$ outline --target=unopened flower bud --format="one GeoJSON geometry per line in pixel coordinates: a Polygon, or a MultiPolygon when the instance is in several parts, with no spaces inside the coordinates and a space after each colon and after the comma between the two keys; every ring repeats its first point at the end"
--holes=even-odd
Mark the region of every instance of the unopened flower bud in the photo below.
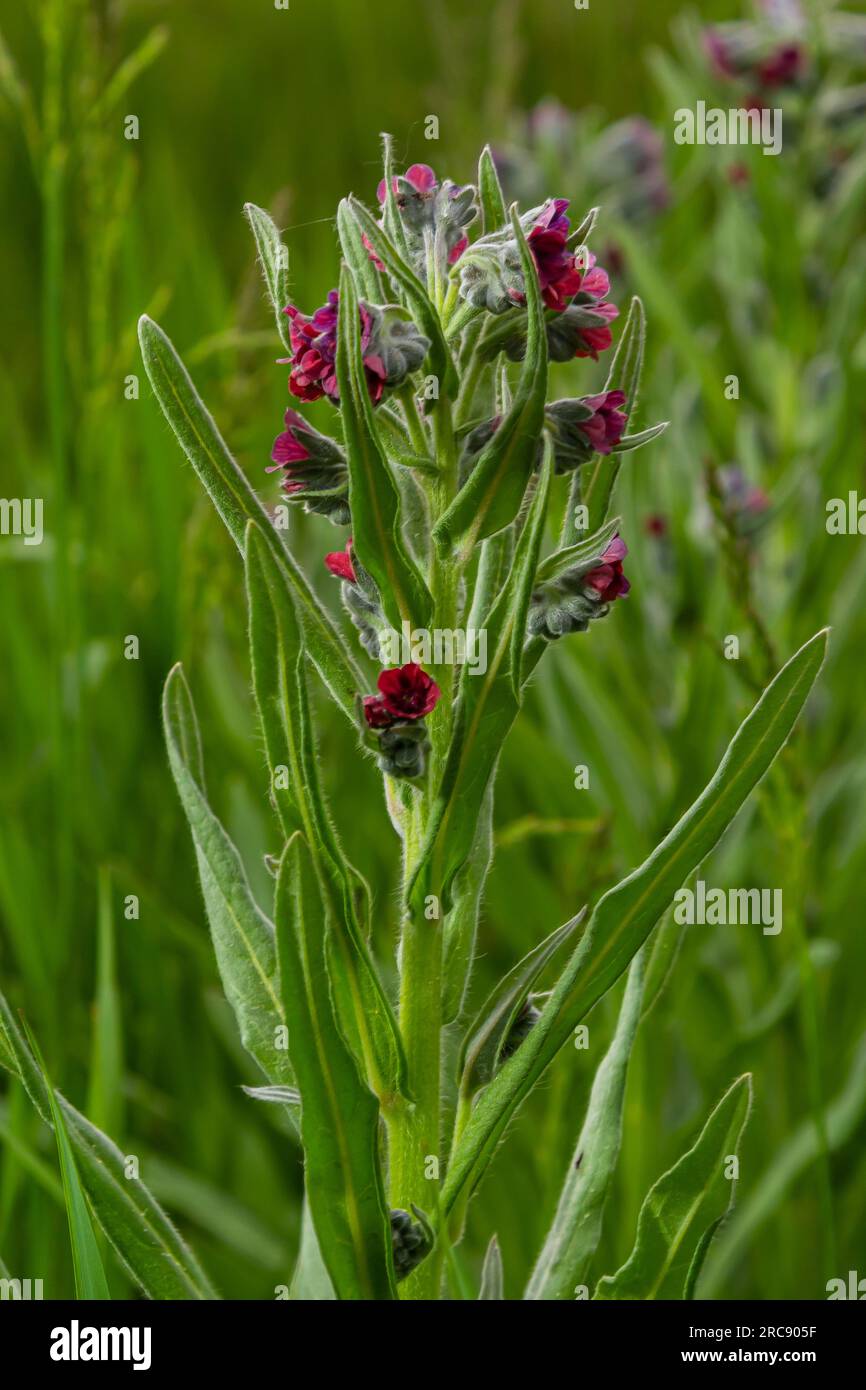
{"type": "Polygon", "coordinates": [[[376,661],[380,655],[380,635],[387,626],[378,590],[372,577],[360,564],[353,550],[351,537],[344,551],[325,555],[325,563],[330,572],[341,581],[341,598],[347,613],[358,632],[362,648],[376,661]]]}
{"type": "Polygon", "coordinates": [[[365,364],[374,365],[385,385],[397,386],[412,372],[421,366],[430,347],[430,340],[422,334],[403,309],[397,306],[376,306],[362,303],[362,312],[368,316],[369,328],[365,350],[365,364]]]}
{"type": "Polygon", "coordinates": [[[540,1010],[532,1004],[531,996],[528,997],[513,1024],[500,1050],[499,1057],[503,1062],[513,1055],[528,1036],[541,1016],[540,1010]]]}
{"type": "Polygon", "coordinates": [[[622,569],[622,561],[628,552],[625,543],[617,536],[612,540],[599,560],[589,565],[578,565],[540,586],[532,595],[528,623],[529,634],[552,641],[574,632],[586,631],[591,621],[606,616],[612,603],[629,592],[631,586],[622,569]]]}
{"type": "Polygon", "coordinates": [[[423,722],[396,721],[381,730],[378,737],[379,767],[382,772],[394,778],[416,779],[424,775],[429,744],[429,736],[423,722]]]}
{"type": "Polygon", "coordinates": [[[560,474],[570,472],[590,460],[596,453],[607,455],[620,443],[627,424],[627,415],[621,408],[625,403],[625,394],[619,389],[588,397],[564,399],[545,405],[545,422],[554,444],[555,471],[560,474]]]}
{"type": "MultiPolygon", "coordinates": [[[[455,264],[468,244],[465,229],[477,216],[476,191],[472,186],[459,186],[448,180],[439,183],[433,170],[426,164],[414,164],[402,175],[393,175],[392,186],[398,211],[408,243],[409,257],[414,269],[420,270],[426,260],[427,236],[435,243],[439,239],[444,247],[446,266],[455,264]]],[[[386,188],[384,179],[379,182],[377,193],[380,203],[385,202],[386,188]]]]}
{"type": "Polygon", "coordinates": [[[408,1212],[402,1209],[393,1209],[390,1214],[392,1245],[395,1274],[398,1281],[407,1277],[423,1260],[431,1248],[430,1233],[420,1221],[416,1221],[408,1212]]]}
{"type": "Polygon", "coordinates": [[[290,501],[301,503],[306,511],[326,516],[335,524],[348,524],[350,517],[348,501],[348,473],[344,453],[335,441],[317,431],[295,410],[288,409],[284,418],[285,429],[274,441],[268,472],[283,471],[282,490],[290,501]]]}

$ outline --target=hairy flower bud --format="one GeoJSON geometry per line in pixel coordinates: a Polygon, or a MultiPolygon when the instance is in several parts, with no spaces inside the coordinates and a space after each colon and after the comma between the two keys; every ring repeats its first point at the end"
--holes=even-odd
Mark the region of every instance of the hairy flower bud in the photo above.
{"type": "Polygon", "coordinates": [[[426,760],[429,749],[429,736],[423,722],[397,721],[380,730],[378,736],[379,768],[385,774],[395,778],[415,779],[423,776],[426,768],[426,760]]]}
{"type": "Polygon", "coordinates": [[[476,240],[462,258],[460,269],[460,296],[477,308],[485,309],[496,316],[525,301],[525,290],[518,247],[515,241],[504,232],[497,232],[476,240]]]}
{"type": "Polygon", "coordinates": [[[591,621],[606,616],[612,602],[628,593],[631,586],[622,569],[622,561],[628,552],[625,543],[617,536],[610,543],[600,559],[589,566],[578,565],[540,586],[532,595],[528,624],[529,633],[552,641],[574,632],[586,631],[591,621]]]}
{"type": "Polygon", "coordinates": [[[380,658],[380,635],[388,626],[382,607],[380,595],[373,579],[358,561],[353,551],[351,537],[344,552],[331,553],[325,556],[325,563],[330,572],[341,581],[341,598],[345,609],[358,632],[361,645],[368,655],[376,661],[380,658]]]}
{"type": "Polygon", "coordinates": [[[545,422],[554,444],[555,471],[560,474],[570,472],[588,461],[597,453],[608,455],[619,444],[627,424],[627,414],[620,409],[625,403],[625,394],[619,389],[588,397],[564,399],[545,405],[545,422]]]}
{"type": "MultiPolygon", "coordinates": [[[[459,186],[448,180],[439,183],[433,170],[427,164],[414,164],[402,175],[392,175],[392,186],[398,211],[408,243],[410,261],[416,271],[423,267],[426,259],[428,238],[432,245],[442,244],[445,266],[454,265],[468,245],[465,229],[477,216],[476,190],[471,186],[459,186]]],[[[384,178],[379,184],[377,194],[380,203],[385,203],[386,187],[384,178]]],[[[371,258],[383,269],[372,251],[371,258]]]]}
{"type": "Polygon", "coordinates": [[[393,1209],[390,1214],[392,1245],[395,1273],[398,1281],[407,1277],[425,1257],[431,1247],[430,1233],[420,1221],[415,1221],[408,1212],[402,1209],[393,1209]]]}
{"type": "Polygon", "coordinates": [[[291,501],[301,503],[306,511],[326,516],[335,524],[347,524],[350,519],[348,500],[348,473],[345,457],[339,445],[333,440],[317,431],[296,411],[289,408],[284,417],[285,429],[274,441],[268,472],[283,471],[282,490],[291,501]]]}
{"type": "Polygon", "coordinates": [[[369,331],[366,349],[365,366],[368,360],[381,364],[381,378],[387,386],[397,386],[412,372],[420,367],[430,348],[430,340],[422,334],[406,312],[398,306],[376,306],[362,303],[362,311],[367,313],[369,320],[369,331]]]}
{"type": "Polygon", "coordinates": [[[500,1062],[504,1062],[513,1055],[528,1036],[541,1016],[540,1010],[533,1005],[531,995],[526,1000],[520,1012],[514,1022],[500,1050],[499,1056],[500,1062]]]}

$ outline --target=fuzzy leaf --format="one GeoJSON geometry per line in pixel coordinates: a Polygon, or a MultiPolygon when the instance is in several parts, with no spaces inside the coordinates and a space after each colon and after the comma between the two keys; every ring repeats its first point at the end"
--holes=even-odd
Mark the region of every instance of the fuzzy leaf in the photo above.
{"type": "Polygon", "coordinates": [[[469,556],[478,541],[499,531],[515,520],[535,465],[543,427],[544,401],[547,383],[547,344],[538,274],[514,207],[511,213],[512,230],[519,248],[526,292],[527,338],[526,352],[511,408],[479,456],[470,476],[432,531],[434,540],[442,552],[459,547],[465,557],[469,556]]]}
{"type": "Polygon", "coordinates": [[[398,287],[417,327],[430,340],[429,367],[439,380],[441,390],[451,392],[457,385],[456,369],[444,336],[439,316],[422,283],[397,251],[382,228],[364,205],[353,196],[347,202],[359,229],[367,238],[376,255],[385,268],[385,272],[398,287]]]}
{"type": "Polygon", "coordinates": [[[281,987],[290,1045],[302,1098],[301,1127],[305,1158],[306,1188],[319,1248],[338,1299],[391,1301],[395,1296],[389,1219],[378,1158],[379,1106],[362,1080],[340,1033],[332,1006],[325,950],[326,927],[325,912],[311,855],[300,833],[287,844],[281,862],[276,895],[276,918],[281,987]]]}
{"type": "Polygon", "coordinates": [[[254,691],[262,725],[275,802],[286,839],[301,829],[312,849],[326,896],[329,937],[334,947],[331,963],[340,1019],[355,1054],[369,1059],[371,1084],[379,1096],[406,1091],[405,1064],[397,1023],[374,964],[359,916],[359,903],[366,902],[367,886],[346,858],[334,828],[321,786],[309,707],[302,636],[297,615],[279,571],[280,565],[267,545],[260,529],[250,522],[247,536],[246,565],[254,691]],[[274,785],[273,770],[284,765],[289,772],[289,787],[274,785]]]}
{"type": "Polygon", "coordinates": [[[569,235],[567,243],[569,248],[578,248],[586,243],[591,235],[596,224],[600,209],[599,207],[592,207],[577,228],[569,235]]]}
{"type": "Polygon", "coordinates": [[[405,548],[400,525],[400,495],[379,438],[367,387],[361,353],[359,308],[354,279],[348,266],[344,265],[340,276],[340,306],[338,324],[337,370],[349,474],[350,502],[353,525],[353,546],[360,562],[377,583],[386,614],[397,631],[404,619],[419,627],[426,627],[432,610],[431,596],[416,566],[405,548]]]}
{"type": "Polygon", "coordinates": [[[70,1232],[76,1298],[80,1300],[110,1300],[111,1296],[69,1134],[61,1107],[33,1035],[27,1029],[28,1039],[43,1081],[58,1149],[64,1196],[70,1232]]]}
{"type": "Polygon", "coordinates": [[[537,569],[536,584],[553,581],[569,570],[580,567],[588,570],[598,563],[606,548],[621,529],[621,517],[616,517],[585,540],[560,550],[545,559],[537,569]]]}
{"type": "Polygon", "coordinates": [[[669,422],[661,422],[633,435],[625,435],[618,444],[613,447],[613,453],[618,454],[633,451],[642,447],[662,435],[668,427],[669,422]]]}
{"type": "Polygon", "coordinates": [[[733,1204],[736,1182],[725,1176],[727,1158],[736,1154],[751,1105],[751,1077],[747,1074],[734,1083],[711,1114],[694,1146],[651,1188],[640,1211],[635,1246],[627,1262],[614,1275],[601,1278],[594,1295],[597,1299],[630,1299],[634,1300],[681,1299],[693,1291],[701,1260],[719,1223],[733,1204]],[[699,1255],[697,1270],[693,1269],[694,1256],[699,1255]]]}
{"type": "Polygon", "coordinates": [[[291,1286],[291,1299],[295,1301],[334,1301],[336,1296],[324,1264],[310,1213],[309,1203],[305,1195],[303,1202],[301,1225],[301,1244],[291,1286]]]}
{"type": "Polygon", "coordinates": [[[508,219],[506,207],[498,175],[490,146],[486,144],[479,159],[478,176],[478,187],[482,221],[482,234],[487,235],[505,227],[508,219]]]}
{"type": "Polygon", "coordinates": [[[626,1080],[629,1060],[640,1017],[643,994],[645,955],[643,949],[632,962],[614,1036],[595,1076],[581,1132],[564,1183],[554,1219],[534,1269],[525,1296],[528,1300],[572,1300],[576,1286],[584,1283],[601,1236],[604,1207],[619,1154],[626,1080]]]}
{"type": "MultiPolygon", "coordinates": [[[[646,331],[645,313],[642,301],[635,295],[631,302],[625,325],[610,365],[605,390],[620,389],[625,393],[629,418],[633,420],[637,407],[643,365],[646,331]]],[[[621,464],[620,459],[596,454],[592,463],[583,469],[579,485],[582,491],[580,501],[589,508],[589,525],[594,530],[603,524],[607,515],[621,464]]],[[[659,434],[664,427],[656,427],[659,434]]]]}
{"type": "Polygon", "coordinates": [[[445,1026],[458,1018],[462,1010],[471,972],[482,896],[493,856],[493,774],[481,807],[470,854],[454,880],[452,905],[443,923],[443,961],[442,1022],[445,1026]]]}
{"type": "Polygon", "coordinates": [[[512,1116],[574,1029],[624,971],[683,882],[712,849],[784,745],[818,675],[826,653],[827,631],[823,629],[807,642],[780,671],[740,727],[706,789],[641,866],[602,897],[594,911],[585,932],[531,1033],[478,1099],[451,1163],[443,1190],[443,1209],[448,1212],[466,1184],[476,1182],[512,1116]]]}
{"type": "Polygon", "coordinates": [[[501,1253],[496,1235],[491,1238],[486,1252],[483,1266],[479,1296],[479,1301],[502,1301],[504,1297],[504,1278],[501,1253]]]}
{"type": "Polygon", "coordinates": [[[139,322],[139,339],[147,374],[160,406],[177,439],[216,508],[239,551],[243,553],[246,523],[251,519],[258,523],[275,554],[281,559],[293,597],[299,608],[309,655],[334,698],[354,727],[355,719],[354,698],[364,679],[358,666],[347,653],[345,640],[313,591],[246,478],[230,454],[227,447],[170,340],[157,324],[144,315],[139,322]]]}
{"type": "MultiPolygon", "coordinates": [[[[65,1100],[59,1092],[54,1092],[62,1110],[79,1171],[93,1213],[129,1275],[148,1298],[178,1300],[217,1298],[199,1263],[141,1179],[129,1179],[126,1174],[126,1159],[114,1143],[65,1100]]],[[[51,1109],[46,1085],[5,998],[0,993],[0,1063],[8,1067],[23,1084],[36,1111],[45,1124],[51,1125],[51,1109]]]]}
{"type": "Polygon", "coordinates": [[[495,986],[466,1032],[458,1063],[462,1089],[468,1093],[490,1080],[499,1066],[502,1048],[538,977],[558,951],[573,935],[585,916],[585,909],[538,944],[495,986]]]}
{"type": "Polygon", "coordinates": [[[337,214],[337,229],[343,258],[350,267],[362,297],[371,303],[379,304],[383,303],[384,295],[380,274],[372,260],[368,249],[363,243],[361,229],[348,199],[344,197],[339,204],[337,214]]]}
{"type": "Polygon", "coordinates": [[[447,912],[450,908],[453,879],[470,854],[483,801],[502,746],[520,707],[523,654],[527,615],[547,508],[552,468],[551,450],[548,446],[526,524],[517,546],[511,574],[490,614],[487,624],[488,666],[483,676],[472,676],[464,667],[451,742],[442,779],[431,814],[430,828],[409,892],[409,901],[420,915],[425,895],[440,896],[447,912]]]}
{"type": "Polygon", "coordinates": [[[276,1030],[284,1023],[279,994],[274,927],[255,903],[239,853],[208,804],[197,759],[189,759],[189,749],[199,747],[198,726],[191,695],[179,664],[169,674],[163,696],[163,720],[170,765],[192,835],[216,959],[225,994],[235,1014],[243,1043],[272,1084],[292,1084],[293,1078],[287,1054],[276,1046],[276,1030]]]}
{"type": "Polygon", "coordinates": [[[254,237],[262,273],[275,316],[277,327],[282,342],[288,353],[292,352],[288,320],[284,310],[290,300],[288,254],[278,229],[267,212],[251,202],[244,205],[244,211],[254,237]]]}

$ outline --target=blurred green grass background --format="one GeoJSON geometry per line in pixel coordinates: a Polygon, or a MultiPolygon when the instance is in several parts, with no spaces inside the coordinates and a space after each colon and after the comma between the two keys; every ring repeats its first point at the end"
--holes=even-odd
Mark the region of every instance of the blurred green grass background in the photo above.
{"type": "MultiPolygon", "coordinates": [[[[239,1088],[254,1079],[217,984],[189,840],[168,774],[159,724],[159,691],[170,665],[182,658],[202,713],[211,793],[264,893],[263,848],[277,849],[250,703],[241,566],[151,399],[136,351],[137,315],[150,311],[173,337],[248,477],[272,498],[263,469],[286,402],[285,379],[241,209],[247,199],[271,208],[286,231],[296,299],[311,309],[337,279],[334,207],[348,189],[374,200],[380,130],[392,131],[400,155],[469,182],[481,144],[513,142],[518,116],[546,97],[602,120],[638,113],[659,121],[674,192],[670,208],[650,225],[601,222],[596,245],[623,250],[613,298],[641,291],[649,314],[648,369],[640,420],[671,419],[668,435],[624,468],[618,496],[634,591],[605,624],[550,653],[505,755],[497,808],[498,852],[486,904],[474,1001],[537,939],[642,858],[703,784],[769,668],[765,628],[779,663],[820,626],[833,623],[832,656],[789,758],[795,805],[782,778],[770,779],[702,874],[710,884],[784,887],[786,929],[775,939],[746,926],[688,931],[667,994],[641,1030],[630,1076],[622,1157],[597,1269],[613,1270],[630,1251],[639,1202],[736,1073],[754,1071],[756,1105],[744,1145],[739,1206],[712,1288],[718,1296],[822,1297],[826,1279],[862,1265],[866,1196],[862,888],[866,866],[862,685],[866,567],[861,537],[827,537],[823,502],[863,485],[864,272],[862,152],[841,192],[815,190],[805,152],[785,152],[784,169],[748,150],[749,187],[732,184],[706,153],[672,145],[675,94],[712,98],[712,84],[691,81],[670,32],[680,1],[595,0],[581,13],[565,0],[464,4],[292,0],[288,13],[262,3],[54,3],[26,9],[5,2],[1,164],[5,329],[0,355],[0,406],[6,430],[3,495],[45,498],[46,539],[40,548],[0,539],[0,613],[5,640],[0,846],[0,983],[39,1035],[54,1081],[139,1163],[227,1297],[267,1297],[290,1278],[299,1222],[300,1154],[270,1107],[254,1105],[239,1088]],[[706,463],[737,463],[775,502],[753,560],[732,569],[706,497],[706,463]],[[113,77],[143,42],[154,57],[122,92],[113,77]],[[718,656],[726,633],[741,636],[742,670],[718,656]],[[574,791],[575,764],[591,767],[591,790],[574,791]],[[740,401],[724,400],[727,374],[740,375],[740,401]],[[648,516],[665,517],[662,541],[645,532],[648,516]],[[139,117],[139,140],[122,138],[126,115],[139,117]],[[423,139],[428,114],[440,119],[438,142],[423,139]],[[124,398],[128,375],[141,378],[140,399],[124,398]],[[126,636],[139,638],[139,660],[124,660],[126,636]]],[[[473,1276],[493,1229],[503,1248],[508,1294],[517,1296],[550,1218],[615,1002],[608,999],[592,1018],[593,1048],[563,1057],[517,1122],[471,1210],[464,1265],[473,1276]]],[[[72,1271],[53,1148],[18,1087],[0,1091],[0,1257],[14,1275],[44,1278],[46,1297],[71,1294],[72,1271]]],[[[388,959],[396,930],[395,847],[375,774],[323,707],[322,761],[349,851],[374,885],[380,955],[388,959]]],[[[307,517],[294,523],[296,549],[330,603],[335,595],[320,558],[337,533],[307,517]]],[[[569,164],[579,185],[546,189],[586,207],[600,200],[585,172],[579,131],[569,164]]],[[[586,393],[601,377],[575,363],[558,371],[557,394],[586,393]]],[[[702,20],[735,15],[728,0],[700,6],[702,20]]],[[[113,1265],[112,1290],[132,1292],[113,1265]]]]}

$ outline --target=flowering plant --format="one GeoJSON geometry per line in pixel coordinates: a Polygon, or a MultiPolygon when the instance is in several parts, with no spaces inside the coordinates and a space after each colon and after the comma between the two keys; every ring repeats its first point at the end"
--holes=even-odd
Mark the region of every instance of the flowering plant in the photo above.
{"type": "MultiPolygon", "coordinates": [[[[334,438],[314,430],[292,406],[272,452],[286,501],[351,529],[351,538],[325,557],[355,633],[322,604],[288,544],[280,510],[270,513],[235,463],[168,338],[148,317],[139,325],[144,362],[161,407],[244,559],[253,683],[277,836],[273,909],[266,915],[253,898],[239,853],[210,807],[193,698],[179,666],[167,678],[163,708],[169,759],[193,838],[217,961],[244,1043],[266,1080],[249,1094],[288,1107],[303,1144],[308,1221],[294,1286],[297,1297],[440,1298],[446,1260],[461,1237],[467,1205],[513,1115],[596,1003],[628,972],[614,1039],[597,1070],[586,1120],[549,1234],[526,1288],[527,1298],[571,1298],[589,1275],[620,1140],[624,1075],[638,1020],[663,986],[670,942],[657,924],[678,888],[709,852],[784,745],[822,664],[826,634],[818,633],[779,672],[735,735],[711,782],[642,865],[530,950],[468,1021],[477,925],[491,859],[494,786],[499,754],[523,704],[527,682],[552,643],[609,615],[629,591],[620,518],[609,515],[622,456],[661,435],[663,423],[633,433],[645,336],[643,305],[633,299],[602,391],[548,403],[549,363],[610,352],[617,313],[607,276],[588,251],[595,211],[572,231],[564,198],[527,211],[505,207],[490,151],[482,153],[476,188],[439,180],[425,164],[395,174],[387,139],[377,212],[349,196],[336,214],[343,268],[325,306],[308,315],[288,302],[282,238],[264,211],[247,208],[297,401],[327,398],[334,408],[334,438]],[[318,765],[310,698],[311,681],[320,680],[357,734],[358,755],[376,758],[394,831],[401,909],[398,997],[370,946],[371,901],[364,877],[346,854],[318,765]],[[454,635],[464,623],[486,633],[486,669],[475,671],[432,641],[430,661],[381,662],[388,639],[403,631],[454,635]],[[552,990],[538,991],[544,972],[555,972],[552,990]],[[459,1030],[459,1055],[442,1044],[459,1030]]],[[[741,1076],[720,1100],[689,1153],[651,1188],[627,1264],[595,1285],[597,1298],[691,1296],[713,1231],[733,1199],[721,1157],[735,1151],[749,1108],[750,1078],[741,1076]]],[[[481,1298],[502,1298],[502,1263],[493,1237],[482,1275],[481,1298]]]]}

